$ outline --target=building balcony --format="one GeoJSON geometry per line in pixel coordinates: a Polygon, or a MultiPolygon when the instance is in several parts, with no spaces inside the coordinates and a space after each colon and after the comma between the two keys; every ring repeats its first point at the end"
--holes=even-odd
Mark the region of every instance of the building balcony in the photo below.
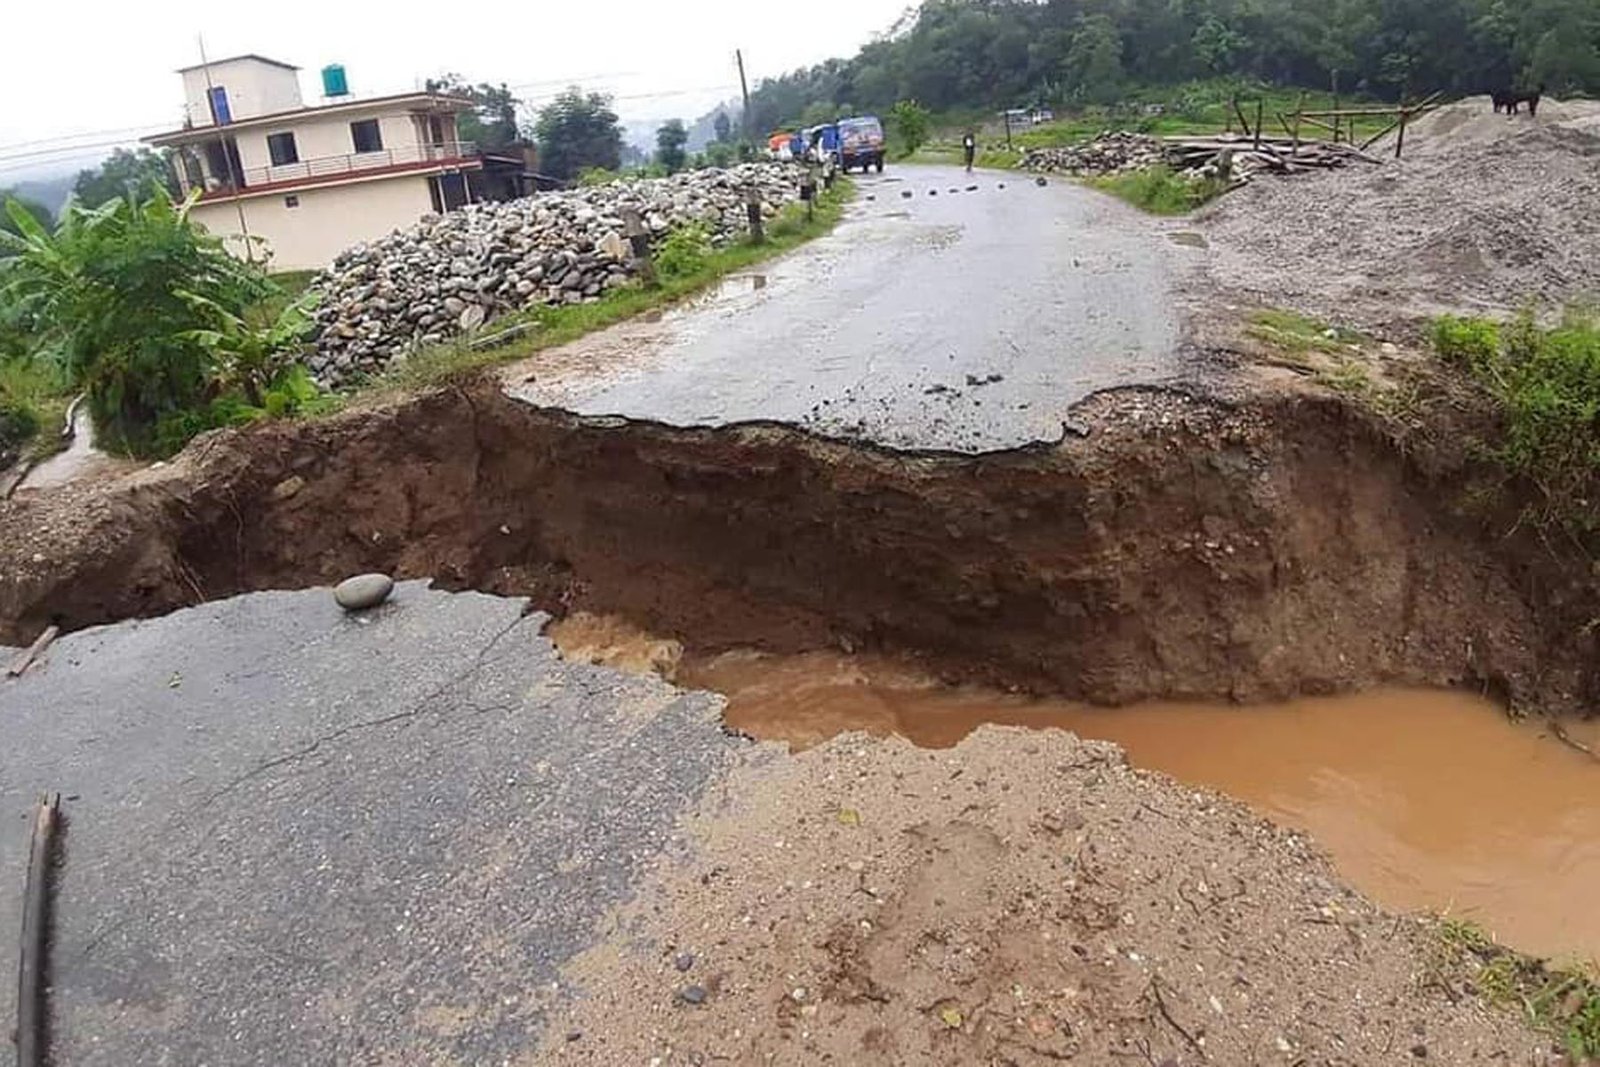
{"type": "Polygon", "coordinates": [[[371,151],[307,159],[275,165],[241,168],[231,175],[214,176],[207,167],[206,188],[200,199],[204,201],[229,198],[234,196],[340,182],[347,179],[478,164],[478,150],[474,142],[448,141],[440,143],[403,145],[371,151]]]}

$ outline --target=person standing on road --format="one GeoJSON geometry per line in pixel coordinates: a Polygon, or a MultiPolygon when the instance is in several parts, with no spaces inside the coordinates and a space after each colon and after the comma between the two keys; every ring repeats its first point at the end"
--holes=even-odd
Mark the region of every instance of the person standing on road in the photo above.
{"type": "Polygon", "coordinates": [[[969,129],[963,137],[963,150],[966,173],[971,174],[973,170],[975,159],[976,143],[973,131],[969,129]]]}

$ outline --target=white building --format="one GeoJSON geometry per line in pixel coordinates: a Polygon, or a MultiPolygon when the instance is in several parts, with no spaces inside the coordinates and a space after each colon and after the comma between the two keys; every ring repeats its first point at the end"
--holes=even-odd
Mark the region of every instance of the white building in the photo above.
{"type": "Polygon", "coordinates": [[[456,116],[472,107],[468,100],[425,91],[356,100],[345,93],[342,67],[324,71],[325,103],[305,106],[296,67],[252,54],[183,69],[187,117],[183,129],[146,138],[149,144],[173,149],[182,191],[204,190],[190,216],[241,255],[268,256],[273,271],[326,267],[342,249],[411,224],[426,212],[446,212],[474,198],[468,176],[484,167],[474,146],[458,140],[456,116]]]}

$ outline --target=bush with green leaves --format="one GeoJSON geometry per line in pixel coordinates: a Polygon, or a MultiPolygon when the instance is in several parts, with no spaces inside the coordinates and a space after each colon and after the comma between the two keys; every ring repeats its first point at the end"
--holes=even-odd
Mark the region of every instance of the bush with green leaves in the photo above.
{"type": "Polygon", "coordinates": [[[294,342],[307,326],[303,305],[296,304],[267,322],[251,321],[252,312],[274,294],[274,287],[262,270],[227,253],[220,240],[191,225],[186,210],[159,193],[144,200],[118,199],[92,209],[70,204],[53,234],[10,201],[5,208],[19,232],[0,237],[8,257],[0,262],[0,304],[30,323],[29,359],[54,365],[70,389],[86,391],[102,440],[138,455],[172,450],[173,437],[156,433],[163,420],[206,409],[218,398],[233,392],[250,407],[264,401],[266,387],[293,362],[294,342]]]}
{"type": "Polygon", "coordinates": [[[662,240],[653,257],[657,272],[663,279],[672,280],[688,278],[705,270],[713,251],[710,237],[705,228],[694,222],[676,227],[662,240]]]}
{"type": "Polygon", "coordinates": [[[1573,311],[1554,327],[1540,327],[1529,312],[1504,325],[1478,319],[1442,318],[1434,326],[1434,344],[1441,357],[1463,364],[1494,400],[1502,418],[1498,439],[1491,444],[1491,453],[1511,473],[1535,489],[1535,497],[1523,517],[1540,528],[1558,527],[1585,541],[1600,533],[1600,374],[1600,322],[1590,313],[1573,311]]]}

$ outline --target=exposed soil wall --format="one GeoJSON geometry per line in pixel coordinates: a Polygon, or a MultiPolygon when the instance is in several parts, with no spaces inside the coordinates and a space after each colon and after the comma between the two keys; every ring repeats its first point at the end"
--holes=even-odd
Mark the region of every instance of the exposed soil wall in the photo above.
{"type": "Polygon", "coordinates": [[[833,644],[919,653],[939,672],[1110,703],[1153,697],[1262,699],[1386,682],[1478,685],[1544,710],[1568,709],[1589,696],[1591,651],[1580,625],[1592,593],[1552,584],[1559,570],[1449,514],[1451,470],[1429,470],[1397,449],[1360,411],[1334,398],[1268,396],[1233,404],[1135,390],[1097,397],[1083,414],[1094,433],[1053,447],[976,457],[888,453],[769,425],[698,431],[578,417],[524,406],[483,384],[310,424],[280,424],[205,438],[174,465],[104,486],[0,504],[0,639],[21,640],[51,620],[83,626],[252,589],[308,586],[374,569],[507,593],[530,593],[542,607],[619,613],[698,650],[749,644],[787,651],[833,644]]]}

